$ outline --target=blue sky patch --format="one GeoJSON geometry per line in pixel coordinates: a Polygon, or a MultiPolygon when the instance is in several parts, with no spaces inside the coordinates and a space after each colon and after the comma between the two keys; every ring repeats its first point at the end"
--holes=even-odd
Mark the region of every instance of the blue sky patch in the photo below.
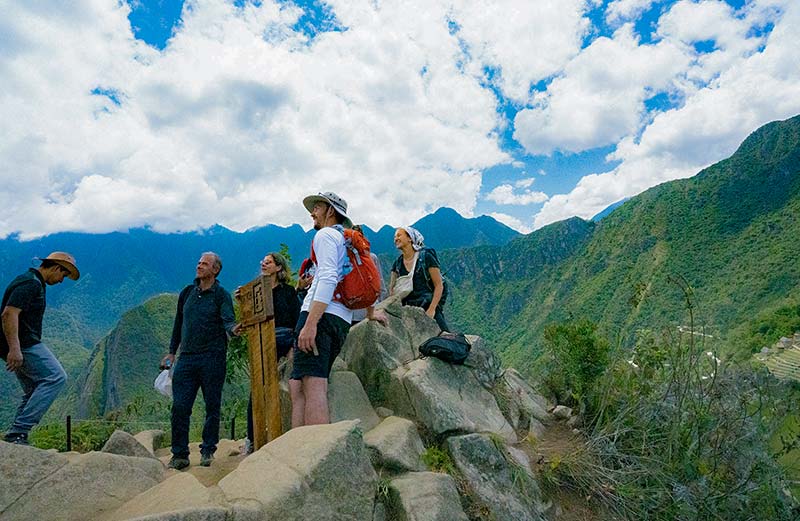
{"type": "Polygon", "coordinates": [[[103,88],[98,86],[94,88],[91,92],[92,95],[103,96],[110,100],[113,104],[117,106],[121,106],[121,93],[115,89],[111,89],[103,88]]]}
{"type": "Polygon", "coordinates": [[[309,40],[313,40],[317,35],[327,32],[342,32],[348,30],[336,16],[331,6],[324,2],[317,0],[277,0],[281,4],[291,4],[296,6],[303,10],[303,13],[292,27],[294,31],[299,32],[307,36],[309,40]]]}
{"type": "Polygon", "coordinates": [[[695,50],[698,54],[705,54],[713,52],[717,50],[716,41],[712,39],[713,40],[706,40],[694,42],[693,46],[695,50]]]}
{"type": "Polygon", "coordinates": [[[126,0],[131,9],[128,18],[130,22],[134,37],[160,50],[164,49],[174,30],[179,24],[183,6],[184,0],[126,0]]]}

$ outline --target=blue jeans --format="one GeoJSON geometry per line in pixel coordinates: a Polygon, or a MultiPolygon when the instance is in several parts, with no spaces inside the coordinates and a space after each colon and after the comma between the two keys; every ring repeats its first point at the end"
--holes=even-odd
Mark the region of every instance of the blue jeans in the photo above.
{"type": "Polygon", "coordinates": [[[42,418],[66,384],[67,376],[61,364],[49,349],[44,344],[40,343],[22,350],[23,360],[21,368],[15,372],[23,391],[23,396],[8,434],[28,433],[42,418]]]}
{"type": "Polygon", "coordinates": [[[172,386],[173,400],[171,417],[172,453],[177,457],[189,457],[189,429],[192,410],[198,389],[202,389],[205,406],[205,419],[200,448],[203,454],[212,454],[216,451],[219,440],[221,398],[226,372],[226,353],[223,349],[199,353],[185,353],[178,358],[173,374],[172,386]]]}

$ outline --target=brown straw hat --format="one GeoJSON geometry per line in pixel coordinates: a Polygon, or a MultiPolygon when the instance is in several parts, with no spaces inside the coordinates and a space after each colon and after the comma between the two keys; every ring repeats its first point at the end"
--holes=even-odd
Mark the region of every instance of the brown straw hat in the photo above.
{"type": "Polygon", "coordinates": [[[40,260],[44,261],[47,260],[56,263],[69,271],[68,277],[72,280],[78,280],[80,276],[80,273],[76,265],[75,259],[70,253],[56,251],[51,253],[45,258],[40,260]]]}

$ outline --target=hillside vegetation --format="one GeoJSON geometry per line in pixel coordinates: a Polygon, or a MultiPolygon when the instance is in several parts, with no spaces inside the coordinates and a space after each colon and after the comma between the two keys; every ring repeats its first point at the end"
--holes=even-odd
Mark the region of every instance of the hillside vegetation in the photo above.
{"type": "Polygon", "coordinates": [[[603,335],[622,345],[633,345],[638,330],[681,324],[683,313],[681,290],[671,280],[683,279],[692,288],[699,328],[719,340],[728,353],[744,357],[784,333],[776,330],[754,341],[754,323],[764,321],[763,312],[784,306],[800,290],[800,244],[795,239],[800,233],[800,117],[767,125],[750,135],[732,157],[707,168],[693,178],[663,183],[629,200],[596,224],[575,218],[550,225],[501,247],[448,251],[443,255],[446,274],[454,282],[453,303],[448,316],[462,329],[486,336],[510,364],[530,370],[541,349],[545,325],[572,317],[587,318],[598,324],[603,335]]]}

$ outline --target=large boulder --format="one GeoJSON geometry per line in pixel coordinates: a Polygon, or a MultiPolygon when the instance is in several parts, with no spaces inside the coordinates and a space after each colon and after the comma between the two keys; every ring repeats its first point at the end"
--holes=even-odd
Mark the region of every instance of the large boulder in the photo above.
{"type": "Polygon", "coordinates": [[[361,421],[361,428],[365,432],[375,427],[380,423],[380,419],[372,407],[360,381],[355,373],[343,370],[331,373],[329,381],[328,396],[330,418],[331,424],[340,421],[357,419],[361,421]]]}
{"type": "Polygon", "coordinates": [[[133,498],[116,510],[98,518],[98,521],[121,521],[146,516],[188,509],[219,508],[213,502],[210,490],[204,486],[191,473],[178,473],[133,498]]]}
{"type": "MultiPolygon", "coordinates": [[[[152,458],[131,457],[99,452],[92,452],[76,457],[45,478],[32,485],[28,491],[2,512],[2,520],[23,520],[46,519],[50,521],[84,521],[116,509],[131,498],[156,485],[164,478],[164,468],[160,462],[152,458]]],[[[59,456],[44,452],[49,457],[59,456]]]]}
{"type": "Polygon", "coordinates": [[[525,468],[520,466],[511,456],[506,456],[503,450],[497,447],[489,436],[478,434],[471,434],[462,436],[452,437],[447,440],[448,449],[455,465],[474,493],[493,515],[495,521],[544,521],[539,507],[540,495],[538,484],[525,468]]]}
{"type": "Polygon", "coordinates": [[[103,452],[127,456],[155,458],[154,451],[149,450],[138,441],[133,435],[121,430],[115,430],[104,445],[101,450],[103,452]]]}
{"type": "Polygon", "coordinates": [[[403,383],[413,407],[416,419],[436,434],[456,433],[489,432],[496,433],[509,442],[517,442],[516,434],[500,410],[494,397],[479,384],[471,370],[465,366],[452,365],[435,358],[427,358],[415,361],[408,365],[408,370],[403,377],[403,383]]]}
{"type": "Polygon", "coordinates": [[[462,508],[455,483],[452,477],[446,474],[430,472],[412,472],[390,480],[388,489],[389,499],[387,506],[388,518],[400,521],[469,521],[462,508]]]}
{"type": "Polygon", "coordinates": [[[27,446],[12,444],[0,441],[0,518],[6,519],[5,511],[38,483],[57,472],[63,467],[68,464],[68,460],[65,456],[27,446]]]}
{"type": "Polygon", "coordinates": [[[357,374],[374,406],[384,406],[394,409],[397,414],[401,411],[393,403],[395,394],[392,388],[392,372],[418,357],[418,345],[425,340],[440,333],[437,324],[424,313],[421,308],[402,306],[393,301],[382,304],[389,320],[388,327],[372,321],[363,321],[352,328],[342,350],[342,354],[350,370],[357,374]]]}
{"type": "Polygon", "coordinates": [[[151,453],[155,455],[155,451],[165,446],[166,436],[163,430],[154,429],[142,431],[134,435],[134,438],[151,453]]]}
{"type": "Polygon", "coordinates": [[[491,349],[487,347],[485,342],[481,337],[474,335],[465,335],[471,346],[470,352],[464,363],[464,365],[470,368],[478,382],[489,390],[493,389],[503,373],[501,362],[499,358],[491,349]]]}
{"type": "Polygon", "coordinates": [[[548,411],[550,406],[546,399],[537,393],[533,389],[516,370],[510,368],[505,370],[492,391],[506,417],[514,428],[521,431],[529,431],[534,437],[539,438],[545,430],[545,425],[553,420],[552,416],[548,411]]]}
{"type": "Polygon", "coordinates": [[[378,478],[370,463],[357,421],[344,421],[334,424],[302,427],[293,429],[269,443],[243,461],[238,468],[220,481],[219,486],[230,501],[254,500],[260,502],[264,518],[286,521],[314,519],[323,521],[346,520],[359,521],[371,518],[378,478]]]}
{"type": "Polygon", "coordinates": [[[421,456],[425,449],[416,427],[412,421],[394,416],[390,416],[384,420],[376,427],[365,434],[364,441],[369,450],[374,466],[394,471],[424,471],[426,466],[422,463],[421,456]]]}

